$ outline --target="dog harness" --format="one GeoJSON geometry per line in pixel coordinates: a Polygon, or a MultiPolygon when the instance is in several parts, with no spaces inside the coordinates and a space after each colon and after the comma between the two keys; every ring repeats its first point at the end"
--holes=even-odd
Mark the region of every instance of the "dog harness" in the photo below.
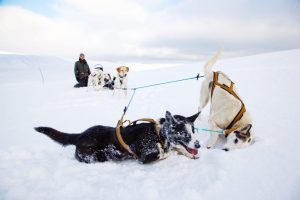
{"type": "Polygon", "coordinates": [[[233,89],[234,84],[230,79],[231,83],[229,88],[226,84],[221,84],[218,82],[219,72],[214,72],[213,77],[213,81],[211,93],[211,98],[213,97],[213,93],[216,86],[218,86],[229,93],[241,102],[242,105],[240,110],[237,115],[236,115],[232,121],[226,128],[224,131],[226,137],[233,131],[237,129],[238,128],[233,126],[243,117],[243,115],[246,111],[246,110],[245,106],[243,102],[238,96],[233,89]]]}
{"type": "Polygon", "coordinates": [[[118,124],[115,132],[114,133],[114,137],[118,144],[120,148],[127,152],[129,152],[136,160],[137,158],[137,157],[135,153],[130,149],[129,145],[127,145],[123,139],[123,138],[121,134],[121,129],[124,129],[124,127],[123,125],[127,122],[128,122],[128,126],[131,125],[136,125],[138,121],[139,122],[143,122],[154,123],[155,125],[155,131],[159,139],[159,141],[163,148],[164,144],[160,136],[160,129],[157,125],[157,123],[154,119],[148,118],[144,118],[136,120],[132,122],[128,121],[130,120],[125,120],[123,123],[123,116],[118,122],[118,124]]]}

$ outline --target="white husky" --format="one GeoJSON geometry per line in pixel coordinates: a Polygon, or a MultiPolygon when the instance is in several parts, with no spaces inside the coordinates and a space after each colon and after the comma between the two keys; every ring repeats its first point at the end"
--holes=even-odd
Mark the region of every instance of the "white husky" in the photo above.
{"type": "MultiPolygon", "coordinates": [[[[211,104],[209,121],[212,130],[220,129],[224,130],[225,136],[228,139],[223,147],[223,150],[227,151],[231,149],[242,148],[249,146],[252,142],[253,138],[252,127],[252,121],[250,115],[237,91],[235,86],[233,82],[229,78],[229,77],[222,72],[212,72],[211,68],[219,55],[217,55],[212,59],[216,59],[211,63],[207,63],[204,68],[205,74],[205,79],[202,84],[201,90],[200,103],[198,110],[201,111],[207,104],[210,100],[211,104]]],[[[211,132],[211,136],[209,141],[206,148],[213,148],[218,140],[219,134],[211,132]]]]}

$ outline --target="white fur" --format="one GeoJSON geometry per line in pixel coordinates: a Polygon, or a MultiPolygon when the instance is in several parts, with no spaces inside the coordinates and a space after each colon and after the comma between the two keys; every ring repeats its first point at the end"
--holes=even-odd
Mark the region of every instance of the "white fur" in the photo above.
{"type": "MultiPolygon", "coordinates": [[[[207,104],[210,99],[211,103],[209,122],[212,130],[222,129],[226,129],[227,127],[238,113],[241,108],[241,102],[236,98],[229,93],[218,86],[216,86],[213,93],[213,97],[211,99],[211,85],[213,81],[213,72],[210,71],[205,77],[205,79],[202,84],[200,98],[200,104],[197,110],[201,111],[207,104]]],[[[232,149],[246,147],[251,143],[246,142],[244,143],[242,142],[235,144],[232,141],[237,137],[231,132],[227,139],[227,143],[223,147],[227,149],[232,149]]],[[[252,123],[250,115],[247,110],[243,115],[243,116],[234,126],[238,131],[242,129],[247,125],[252,123]]],[[[231,80],[224,73],[220,72],[219,74],[218,81],[220,84],[224,84],[230,87],[231,80]]],[[[208,149],[214,147],[218,139],[219,135],[215,133],[211,133],[210,139],[207,145],[208,149]]],[[[234,85],[233,89],[239,97],[236,87],[234,85]]],[[[251,137],[254,137],[250,129],[251,137]]]]}
{"type": "Polygon", "coordinates": [[[231,134],[227,137],[227,141],[225,145],[224,144],[223,149],[227,149],[230,150],[235,149],[239,149],[244,148],[248,146],[254,142],[253,139],[253,133],[251,133],[250,136],[250,138],[245,141],[245,142],[238,138],[237,138],[235,134],[231,134]],[[233,142],[237,139],[238,142],[237,143],[233,142]]]}
{"type": "Polygon", "coordinates": [[[97,68],[89,75],[88,80],[88,87],[93,87],[93,89],[97,90],[102,89],[105,83],[104,82],[104,72],[100,69],[97,68]]]}
{"type": "MultiPolygon", "coordinates": [[[[189,153],[183,146],[179,145],[174,145],[175,150],[180,153],[186,156],[187,157],[194,159],[198,159],[199,157],[199,153],[196,155],[189,153]]],[[[188,145],[187,146],[192,149],[195,149],[195,144],[196,140],[195,135],[192,131],[192,126],[189,124],[185,124],[186,128],[190,134],[192,138],[188,145]]]]}
{"type": "Polygon", "coordinates": [[[89,75],[88,82],[88,88],[92,88],[91,87],[95,90],[99,90],[104,88],[102,87],[106,84],[105,79],[109,80],[109,81],[111,80],[111,76],[107,73],[104,73],[101,69],[97,68],[95,68],[93,72],[89,75]]]}
{"type": "Polygon", "coordinates": [[[192,139],[191,140],[188,145],[189,148],[195,148],[195,144],[197,140],[194,133],[192,131],[192,126],[189,124],[185,124],[186,128],[190,134],[192,139]]]}
{"type": "Polygon", "coordinates": [[[125,66],[121,66],[116,69],[117,70],[117,74],[114,84],[115,82],[114,87],[114,89],[117,90],[123,89],[124,91],[125,96],[127,96],[128,80],[128,72],[129,68],[125,66]]]}
{"type": "Polygon", "coordinates": [[[165,159],[170,155],[169,152],[165,153],[163,149],[161,144],[159,143],[157,143],[157,146],[159,150],[159,160],[161,160],[165,159]]]}
{"type": "MultiPolygon", "coordinates": [[[[181,145],[177,145],[171,144],[173,149],[174,150],[181,154],[185,155],[185,156],[190,158],[193,159],[198,159],[199,157],[199,153],[196,155],[194,155],[190,153],[181,145]]],[[[195,135],[192,131],[192,126],[188,124],[186,124],[186,128],[190,134],[192,138],[188,145],[189,148],[195,149],[195,143],[197,139],[196,139],[195,135]]],[[[157,145],[159,149],[160,153],[159,155],[159,159],[164,159],[166,158],[170,155],[169,151],[168,153],[165,153],[163,149],[161,144],[159,143],[157,143],[157,145]]],[[[156,122],[157,130],[160,130],[161,128],[161,124],[157,123],[156,122]]],[[[158,119],[155,121],[160,121],[160,119],[158,119]]],[[[176,120],[175,118],[174,120],[176,120]]]]}

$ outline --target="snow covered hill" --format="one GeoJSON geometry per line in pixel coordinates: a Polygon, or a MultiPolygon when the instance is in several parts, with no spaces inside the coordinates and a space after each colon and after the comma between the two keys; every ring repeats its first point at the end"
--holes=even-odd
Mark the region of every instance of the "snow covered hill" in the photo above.
{"type": "MultiPolygon", "coordinates": [[[[114,94],[110,91],[89,91],[85,88],[74,89],[73,62],[54,57],[0,54],[0,123],[0,199],[14,200],[21,199],[39,200],[68,199],[161,199],[202,199],[207,200],[230,199],[273,200],[300,199],[300,158],[299,154],[300,136],[298,129],[300,108],[299,104],[300,58],[300,49],[253,56],[219,60],[213,70],[223,70],[236,83],[248,109],[253,115],[255,133],[257,137],[256,143],[250,148],[225,152],[218,149],[208,150],[202,147],[198,161],[174,154],[165,160],[147,165],[142,165],[135,161],[97,163],[93,164],[80,163],[74,159],[74,146],[63,148],[46,137],[34,131],[33,127],[43,125],[50,126],[66,132],[76,133],[96,124],[115,126],[123,110],[129,99],[120,94],[114,94]]],[[[164,116],[166,109],[174,114],[191,115],[197,112],[201,81],[192,80],[137,91],[126,117],[132,120],[144,117],[158,118],[164,116]]],[[[203,63],[186,63],[167,68],[144,71],[129,71],[129,86],[131,87],[195,76],[202,69],[203,63]]],[[[197,127],[207,127],[208,108],[203,112],[201,121],[196,123],[197,127]]],[[[201,131],[197,136],[204,147],[209,134],[201,131]]],[[[115,64],[111,63],[102,63],[106,71],[113,72],[115,64]]],[[[91,69],[94,63],[90,63],[91,69]]]]}

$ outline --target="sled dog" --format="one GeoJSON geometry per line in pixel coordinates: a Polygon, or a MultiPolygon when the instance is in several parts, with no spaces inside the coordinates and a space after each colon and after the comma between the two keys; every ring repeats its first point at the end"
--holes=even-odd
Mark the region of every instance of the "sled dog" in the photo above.
{"type": "Polygon", "coordinates": [[[115,138],[116,128],[98,125],[90,128],[79,134],[70,134],[64,133],[49,127],[37,127],[35,130],[46,135],[63,146],[70,145],[76,145],[75,156],[78,161],[87,163],[94,162],[102,162],[110,160],[121,161],[135,157],[130,152],[134,153],[136,159],[142,163],[149,163],[158,160],[164,159],[169,156],[170,151],[173,150],[190,158],[194,159],[198,158],[198,148],[200,148],[199,142],[195,139],[194,130],[194,122],[200,113],[187,117],[179,115],[173,115],[167,111],[165,117],[158,120],[152,123],[137,123],[122,128],[121,131],[122,140],[129,146],[130,151],[124,151],[116,136],[115,138]]]}
{"type": "Polygon", "coordinates": [[[118,90],[123,89],[124,91],[125,96],[127,96],[128,81],[128,77],[129,67],[125,66],[120,66],[116,68],[117,72],[117,75],[114,81],[114,87],[115,91],[116,89],[118,90]]]}
{"type": "MultiPolygon", "coordinates": [[[[226,138],[226,142],[222,149],[226,151],[233,149],[242,148],[249,146],[253,141],[254,136],[252,130],[252,122],[251,117],[239,94],[238,93],[235,84],[231,80],[225,73],[221,72],[213,72],[211,69],[212,65],[204,67],[205,79],[202,84],[200,94],[200,104],[198,110],[200,113],[210,100],[211,105],[210,110],[209,122],[212,130],[220,129],[224,130],[224,134],[226,138]]],[[[213,148],[216,144],[219,137],[219,134],[212,132],[206,148],[213,148]]]]}
{"type": "Polygon", "coordinates": [[[88,80],[88,87],[93,87],[93,89],[98,90],[102,88],[105,83],[104,80],[104,75],[103,68],[101,67],[96,67],[93,72],[89,75],[88,80]]]}

